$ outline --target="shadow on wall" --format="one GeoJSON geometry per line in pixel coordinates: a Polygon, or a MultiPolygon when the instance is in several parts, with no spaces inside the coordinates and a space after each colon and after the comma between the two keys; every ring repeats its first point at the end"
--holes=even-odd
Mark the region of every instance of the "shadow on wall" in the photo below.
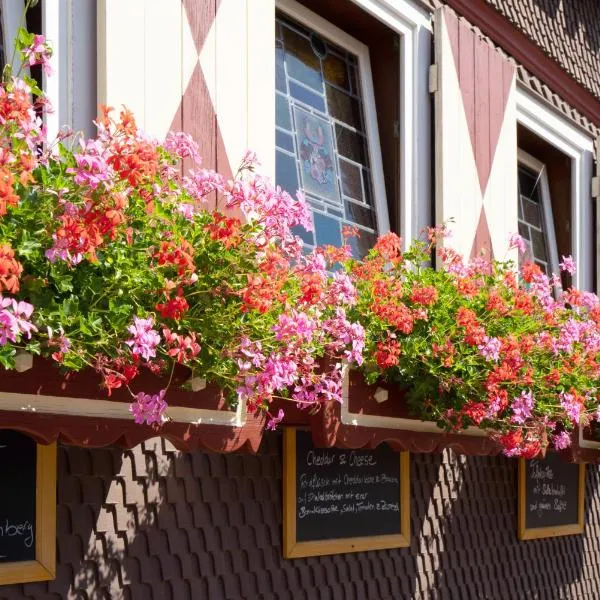
{"type": "Polygon", "coordinates": [[[439,545],[438,563],[435,567],[434,584],[427,597],[433,599],[453,599],[461,597],[466,587],[470,588],[471,598],[483,599],[546,598],[569,598],[600,597],[600,560],[597,553],[597,543],[599,522],[597,490],[599,474],[597,466],[587,465],[585,532],[581,535],[525,541],[519,541],[517,537],[517,500],[518,496],[517,461],[503,457],[467,457],[448,453],[446,457],[444,475],[448,480],[445,488],[451,496],[442,500],[447,506],[438,519],[440,530],[436,540],[439,545]]]}
{"type": "Polygon", "coordinates": [[[595,0],[533,0],[533,4],[537,7],[552,20],[557,20],[571,38],[576,38],[583,42],[585,37],[585,43],[594,52],[598,51],[600,47],[600,29],[595,21],[594,16],[598,19],[600,18],[600,10],[595,0]]]}
{"type": "Polygon", "coordinates": [[[586,535],[518,543],[516,536],[516,461],[502,458],[468,458],[449,453],[411,456],[411,511],[412,543],[410,548],[289,560],[281,558],[281,436],[277,433],[266,435],[259,455],[180,454],[165,440],[153,439],[129,451],[113,449],[89,450],[61,446],[59,456],[58,534],[58,571],[54,582],[0,587],[0,600],[208,599],[381,600],[385,599],[538,598],[599,597],[600,571],[596,553],[600,527],[600,502],[595,495],[599,470],[588,465],[586,535]]]}
{"type": "MultiPolygon", "coordinates": [[[[282,558],[281,539],[281,435],[266,435],[259,455],[180,454],[165,440],[153,439],[127,452],[114,449],[88,450],[61,446],[59,455],[58,558],[57,578],[54,582],[1,587],[1,600],[118,599],[251,599],[268,598],[353,600],[420,597],[427,584],[422,546],[435,544],[423,511],[412,509],[413,548],[310,558],[287,561],[282,558]]],[[[418,469],[424,477],[413,487],[413,496],[426,506],[431,501],[441,457],[431,456],[418,469]]]]}

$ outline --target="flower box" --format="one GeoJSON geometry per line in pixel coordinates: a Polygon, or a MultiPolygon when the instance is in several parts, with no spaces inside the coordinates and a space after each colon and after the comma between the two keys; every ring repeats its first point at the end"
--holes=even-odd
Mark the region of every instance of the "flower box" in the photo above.
{"type": "Polygon", "coordinates": [[[600,463],[600,424],[594,421],[589,426],[577,428],[572,435],[572,445],[570,449],[570,460],[573,462],[600,463]]]}
{"type": "MultiPolygon", "coordinates": [[[[178,387],[190,376],[186,369],[176,369],[167,397],[169,421],[158,427],[135,424],[129,408],[132,398],[125,388],[114,390],[109,398],[100,385],[100,378],[93,370],[87,370],[66,375],[60,372],[50,360],[34,357],[33,368],[25,372],[4,371],[0,380],[0,429],[9,427],[23,431],[46,443],[59,439],[66,442],[87,446],[101,446],[116,443],[130,447],[150,437],[160,435],[169,439],[179,448],[189,450],[202,447],[213,451],[233,451],[245,446],[252,451],[257,451],[262,437],[265,419],[263,415],[249,415],[241,404],[236,408],[230,408],[217,387],[212,384],[197,392],[183,391],[178,387]]],[[[166,380],[145,371],[135,380],[134,391],[154,392],[166,387],[166,380]]]]}
{"type": "Polygon", "coordinates": [[[423,421],[410,416],[404,393],[400,386],[383,382],[368,386],[360,372],[348,369],[344,379],[343,400],[342,404],[332,402],[325,404],[319,414],[320,422],[313,435],[317,443],[325,447],[338,446],[351,448],[374,447],[385,441],[398,450],[408,450],[414,452],[432,452],[450,448],[460,453],[476,455],[491,455],[501,453],[501,446],[489,438],[484,430],[472,427],[458,433],[448,433],[439,428],[435,422],[423,421]]]}

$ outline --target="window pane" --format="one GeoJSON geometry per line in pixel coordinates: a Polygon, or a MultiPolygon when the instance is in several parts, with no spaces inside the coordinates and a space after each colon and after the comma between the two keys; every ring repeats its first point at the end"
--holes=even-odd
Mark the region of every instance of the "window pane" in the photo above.
{"type": "Polygon", "coordinates": [[[349,90],[350,84],[349,86],[350,81],[348,75],[348,67],[346,62],[340,58],[330,53],[323,61],[323,69],[326,80],[344,89],[349,90]]]}
{"type": "Polygon", "coordinates": [[[550,276],[549,253],[548,226],[545,222],[543,208],[543,203],[541,187],[541,178],[539,173],[521,164],[520,163],[518,171],[519,188],[518,207],[519,233],[527,243],[527,251],[520,257],[519,262],[534,262],[539,265],[546,274],[550,276]]]}
{"type": "Polygon", "coordinates": [[[356,258],[360,258],[366,255],[376,242],[376,235],[372,233],[360,230],[360,237],[350,239],[350,245],[352,249],[353,256],[356,258]]]}
{"type": "Polygon", "coordinates": [[[342,241],[341,232],[341,224],[339,220],[315,212],[313,216],[314,219],[316,235],[316,240],[318,245],[327,245],[340,246],[342,241]]]}
{"type": "Polygon", "coordinates": [[[344,225],[356,225],[363,228],[361,240],[353,242],[353,251],[357,257],[365,254],[376,239],[376,213],[368,205],[373,197],[364,123],[362,99],[359,87],[359,63],[355,56],[305,26],[300,24],[281,13],[277,13],[277,26],[281,32],[281,51],[277,57],[278,72],[283,74],[285,81],[277,86],[278,91],[276,101],[278,129],[276,133],[277,155],[277,183],[293,194],[298,185],[306,194],[313,213],[315,233],[301,235],[306,244],[323,244],[340,245],[342,241],[341,231],[344,225]],[[297,155],[295,161],[290,153],[297,155]]]}
{"type": "Polygon", "coordinates": [[[278,129],[276,132],[276,144],[278,148],[284,149],[290,152],[294,152],[294,144],[292,136],[278,129]]]}
{"type": "Polygon", "coordinates": [[[347,201],[345,202],[346,218],[350,222],[362,225],[371,229],[376,229],[373,212],[371,209],[364,207],[352,202],[347,201]]]}
{"type": "Polygon", "coordinates": [[[276,123],[278,126],[290,131],[292,130],[290,115],[289,110],[289,105],[286,97],[285,97],[277,93],[276,98],[276,123]]]}
{"type": "Polygon", "coordinates": [[[294,118],[296,126],[296,138],[298,146],[298,150],[302,165],[301,174],[303,189],[306,193],[310,193],[324,199],[339,203],[340,199],[338,180],[335,172],[333,147],[332,130],[330,123],[297,107],[294,111],[294,118]]]}
{"type": "Polygon", "coordinates": [[[325,102],[323,97],[311,91],[305,87],[291,80],[289,83],[290,92],[293,98],[305,104],[318,110],[323,113],[325,112],[325,102]]]}
{"type": "Polygon", "coordinates": [[[287,75],[317,90],[322,92],[322,74],[320,61],[311,46],[309,40],[288,28],[284,26],[283,35],[286,58],[287,75]]]}
{"type": "Polygon", "coordinates": [[[331,116],[350,125],[355,128],[360,128],[361,124],[360,111],[358,101],[354,98],[328,84],[326,88],[328,106],[331,116]]]}
{"type": "Polygon", "coordinates": [[[343,194],[357,200],[363,200],[362,185],[362,180],[360,167],[340,159],[339,163],[342,187],[343,194]]]}
{"type": "Polygon", "coordinates": [[[338,151],[341,155],[361,164],[367,164],[366,155],[366,151],[363,137],[347,128],[340,125],[336,124],[336,134],[338,151]]]}
{"type": "Polygon", "coordinates": [[[296,162],[294,158],[291,156],[282,152],[277,151],[276,156],[276,182],[279,186],[290,194],[294,196],[299,188],[298,183],[296,162]]]}

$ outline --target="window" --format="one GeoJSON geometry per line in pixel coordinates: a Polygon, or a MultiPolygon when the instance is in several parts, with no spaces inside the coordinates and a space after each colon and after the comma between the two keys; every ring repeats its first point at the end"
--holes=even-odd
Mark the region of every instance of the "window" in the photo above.
{"type": "Polygon", "coordinates": [[[531,216],[525,216],[525,206],[536,217],[531,205],[520,206],[519,223],[521,235],[525,226],[538,242],[531,244],[533,256],[540,265],[556,272],[560,255],[572,255],[577,265],[577,270],[572,279],[563,274],[563,287],[572,285],[581,290],[594,290],[593,271],[594,266],[591,185],[593,158],[593,139],[578,127],[551,107],[524,90],[517,89],[517,106],[519,161],[520,203],[524,196],[539,207],[539,227],[531,223],[531,216]],[[537,185],[530,183],[535,177],[537,185]]]}
{"type": "MultiPolygon", "coordinates": [[[[325,22],[318,28],[311,23],[302,23],[282,12],[277,12],[276,24],[276,182],[292,194],[301,189],[312,209],[314,232],[298,231],[308,248],[326,244],[337,246],[342,245],[342,229],[345,225],[358,226],[361,236],[352,239],[354,256],[362,257],[374,243],[378,232],[389,228],[368,51],[366,47],[325,22]],[[334,43],[333,36],[344,44],[334,43]]],[[[309,12],[301,9],[294,13],[305,17],[309,12]]]]}
{"type": "Polygon", "coordinates": [[[408,242],[430,219],[430,188],[429,133],[430,101],[427,89],[427,77],[430,58],[431,24],[429,15],[415,8],[410,0],[399,0],[393,8],[387,0],[340,0],[334,3],[325,3],[318,0],[277,0],[275,29],[276,89],[276,182],[293,195],[298,188],[303,191],[313,214],[314,232],[298,231],[308,249],[324,244],[341,245],[344,225],[358,226],[360,237],[351,241],[354,256],[362,257],[374,243],[377,235],[393,227],[408,242]]]}
{"type": "Polygon", "coordinates": [[[519,233],[527,243],[528,248],[526,253],[519,260],[536,262],[549,277],[553,273],[558,273],[558,258],[551,198],[546,165],[524,151],[519,149],[518,182],[519,191],[518,210],[519,233]]]}

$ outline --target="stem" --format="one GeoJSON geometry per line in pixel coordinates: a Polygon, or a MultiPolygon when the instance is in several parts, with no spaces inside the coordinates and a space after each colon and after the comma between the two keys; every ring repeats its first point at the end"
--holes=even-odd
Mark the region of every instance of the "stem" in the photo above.
{"type": "MultiPolygon", "coordinates": [[[[26,14],[30,7],[32,0],[27,0],[25,4],[24,10],[22,14],[21,24],[21,28],[26,29],[26,14]]],[[[16,43],[15,43],[10,63],[11,69],[15,61],[17,49],[16,43]]],[[[22,60],[20,66],[15,76],[15,78],[19,76],[23,69],[24,63],[22,60]]]]}

